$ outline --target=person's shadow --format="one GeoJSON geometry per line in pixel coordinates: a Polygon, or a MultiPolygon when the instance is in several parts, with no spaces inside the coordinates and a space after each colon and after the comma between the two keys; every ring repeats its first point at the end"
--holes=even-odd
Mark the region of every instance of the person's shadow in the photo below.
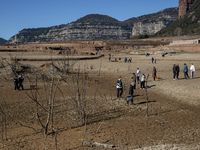
{"type": "Polygon", "coordinates": [[[147,86],[147,88],[151,88],[157,85],[150,85],[152,86],[147,86]]]}

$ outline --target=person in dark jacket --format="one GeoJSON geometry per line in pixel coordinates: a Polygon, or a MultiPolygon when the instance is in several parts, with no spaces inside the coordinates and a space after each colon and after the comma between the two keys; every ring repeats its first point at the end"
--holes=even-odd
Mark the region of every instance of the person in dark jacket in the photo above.
{"type": "Polygon", "coordinates": [[[18,92],[19,89],[18,84],[19,82],[17,76],[15,76],[14,81],[15,89],[14,87],[15,92],[17,90],[18,92]]]}
{"type": "Polygon", "coordinates": [[[121,77],[119,77],[118,81],[117,81],[117,97],[119,98],[119,97],[121,97],[122,93],[123,93],[123,86],[122,85],[121,77]],[[121,93],[119,94],[119,92],[121,93]],[[121,92],[120,91],[121,91],[121,92]]]}
{"type": "Polygon", "coordinates": [[[177,71],[175,63],[173,66],[173,80],[175,80],[176,75],[177,71]]]}
{"type": "Polygon", "coordinates": [[[177,81],[179,78],[178,79],[179,76],[179,71],[180,73],[179,64],[177,64],[176,67],[176,71],[177,81]]]}
{"type": "Polygon", "coordinates": [[[190,79],[188,73],[188,68],[185,62],[184,65],[183,69],[184,77],[186,80],[187,78],[190,79]]]}
{"type": "Polygon", "coordinates": [[[130,99],[126,101],[127,103],[128,105],[130,100],[131,101],[131,105],[133,105],[133,98],[134,88],[134,84],[133,81],[130,85],[129,89],[129,93],[131,97],[130,99]]]}
{"type": "Polygon", "coordinates": [[[21,86],[22,87],[22,91],[23,89],[24,91],[23,84],[24,79],[22,75],[20,75],[19,78],[19,88],[18,86],[19,90],[21,86]]]}
{"type": "Polygon", "coordinates": [[[154,83],[155,81],[156,74],[157,72],[155,67],[154,66],[153,68],[152,75],[154,83]]]}
{"type": "Polygon", "coordinates": [[[132,79],[133,84],[134,82],[134,89],[136,89],[136,84],[135,86],[136,82],[136,77],[135,73],[133,73],[133,77],[131,77],[132,79]]]}
{"type": "Polygon", "coordinates": [[[154,62],[154,58],[152,56],[152,64],[154,62]]]}

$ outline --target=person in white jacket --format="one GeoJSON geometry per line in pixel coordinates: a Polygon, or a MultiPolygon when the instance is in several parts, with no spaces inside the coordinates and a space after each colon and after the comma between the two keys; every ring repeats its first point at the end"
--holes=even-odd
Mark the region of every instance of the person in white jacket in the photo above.
{"type": "Polygon", "coordinates": [[[145,89],[145,75],[143,73],[141,80],[141,85],[140,89],[145,89]]]}
{"type": "Polygon", "coordinates": [[[192,80],[194,75],[195,69],[195,68],[192,62],[190,68],[191,74],[191,78],[192,80]]]}

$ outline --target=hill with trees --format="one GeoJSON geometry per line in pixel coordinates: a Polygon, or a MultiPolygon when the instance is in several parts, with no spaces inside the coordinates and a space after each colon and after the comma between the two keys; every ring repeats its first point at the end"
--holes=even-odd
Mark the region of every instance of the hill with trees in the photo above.
{"type": "Polygon", "coordinates": [[[0,38],[0,44],[3,44],[7,42],[8,41],[2,38],[0,38]]]}
{"type": "Polygon", "coordinates": [[[155,36],[174,36],[191,35],[199,35],[200,33],[200,1],[196,1],[195,3],[190,9],[184,17],[179,19],[175,21],[165,28],[162,29],[162,30],[155,34],[155,36]]]}
{"type": "Polygon", "coordinates": [[[54,26],[45,28],[40,28],[24,29],[20,31],[15,35],[9,39],[9,43],[20,42],[44,41],[44,42],[49,41],[55,41],[78,40],[120,40],[129,38],[131,36],[135,36],[145,34],[151,35],[155,33],[163,28],[167,26],[172,22],[178,19],[178,8],[170,8],[163,10],[156,13],[146,15],[135,18],[134,17],[124,21],[119,21],[116,19],[106,15],[94,14],[87,15],[81,18],[74,22],[67,24],[63,24],[58,26],[54,26]]]}

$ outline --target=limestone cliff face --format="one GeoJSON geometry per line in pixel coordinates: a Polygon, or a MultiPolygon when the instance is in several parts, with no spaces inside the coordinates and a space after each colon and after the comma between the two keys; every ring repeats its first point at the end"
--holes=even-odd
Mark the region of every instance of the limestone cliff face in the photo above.
{"type": "Polygon", "coordinates": [[[154,34],[159,31],[165,27],[166,27],[166,26],[165,22],[159,21],[160,22],[155,23],[157,22],[149,23],[145,23],[139,22],[134,24],[133,27],[132,32],[132,36],[138,36],[136,35],[146,34],[150,35],[154,34]]]}
{"type": "Polygon", "coordinates": [[[176,14],[178,15],[178,8],[173,9],[163,10],[159,12],[159,15],[155,14],[152,15],[147,17],[149,19],[143,18],[141,18],[140,21],[137,22],[133,24],[132,32],[132,36],[135,36],[143,34],[143,35],[145,34],[152,35],[156,33],[167,26],[174,21],[177,20],[178,16],[175,15],[176,14]],[[173,11],[175,13],[172,13],[173,11]],[[171,13],[169,13],[170,11],[171,13]]]}
{"type": "Polygon", "coordinates": [[[196,1],[197,0],[179,0],[179,19],[184,17],[187,12],[192,6],[196,1]]]}
{"type": "Polygon", "coordinates": [[[43,41],[59,41],[78,40],[112,40],[118,40],[125,39],[131,35],[131,28],[129,29],[124,29],[120,26],[116,25],[91,25],[89,24],[71,23],[65,26],[62,26],[62,28],[58,27],[52,27],[48,29],[45,29],[43,32],[39,33],[35,33],[35,29],[25,29],[21,31],[15,36],[11,37],[9,40],[10,43],[18,42],[22,42],[43,41]]]}

